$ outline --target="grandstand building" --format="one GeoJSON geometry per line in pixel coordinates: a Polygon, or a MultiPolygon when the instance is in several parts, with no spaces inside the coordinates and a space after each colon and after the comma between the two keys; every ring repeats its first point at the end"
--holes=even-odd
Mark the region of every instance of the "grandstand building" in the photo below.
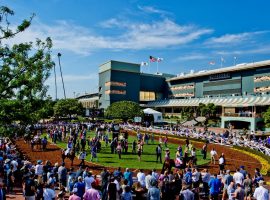
{"type": "Polygon", "coordinates": [[[113,102],[124,100],[129,100],[137,102],[146,107],[152,107],[164,113],[176,114],[181,112],[184,107],[196,107],[201,103],[207,104],[212,102],[219,107],[219,112],[221,119],[221,127],[226,129],[229,125],[235,128],[246,128],[253,131],[260,127],[263,120],[262,114],[270,104],[270,60],[258,62],[242,64],[213,70],[196,72],[192,71],[187,74],[183,73],[177,76],[160,74],[145,74],[140,72],[140,65],[115,61],[110,61],[101,65],[99,69],[99,107],[106,108],[113,102]]]}

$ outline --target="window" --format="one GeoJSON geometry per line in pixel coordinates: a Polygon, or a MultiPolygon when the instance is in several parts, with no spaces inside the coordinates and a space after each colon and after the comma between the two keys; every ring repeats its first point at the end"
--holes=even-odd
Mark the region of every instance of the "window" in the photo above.
{"type": "Polygon", "coordinates": [[[254,82],[259,82],[270,81],[270,76],[269,75],[267,76],[254,77],[254,82]]]}
{"type": "Polygon", "coordinates": [[[113,86],[126,87],[126,82],[120,82],[112,81],[108,81],[110,82],[107,82],[106,81],[105,86],[113,86]]]}
{"type": "Polygon", "coordinates": [[[126,94],[126,90],[107,90],[106,89],[105,94],[112,94],[125,95],[126,94]]]}
{"type": "Polygon", "coordinates": [[[140,91],[140,101],[151,101],[156,100],[156,97],[155,92],[147,91],[140,91]]]}

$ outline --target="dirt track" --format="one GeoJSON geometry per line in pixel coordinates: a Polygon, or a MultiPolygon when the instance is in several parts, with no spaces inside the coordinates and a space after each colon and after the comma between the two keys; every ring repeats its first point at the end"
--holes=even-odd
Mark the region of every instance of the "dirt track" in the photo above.
{"type": "MultiPolygon", "coordinates": [[[[208,152],[214,147],[219,155],[223,152],[225,154],[226,164],[225,168],[234,171],[242,165],[245,166],[246,170],[253,175],[255,167],[261,168],[261,165],[259,161],[248,155],[240,153],[235,151],[229,147],[222,146],[213,144],[208,144],[208,152]]],[[[16,141],[17,148],[25,155],[26,155],[29,160],[34,163],[40,159],[44,161],[50,160],[53,164],[57,162],[61,165],[62,160],[61,155],[61,151],[56,145],[52,144],[48,144],[48,149],[45,151],[36,150],[32,153],[30,146],[20,139],[16,141]]],[[[102,166],[87,161],[87,164],[96,175],[101,172],[102,166]]],[[[201,168],[208,168],[211,173],[218,173],[219,170],[218,165],[216,160],[216,165],[210,164],[201,168]]],[[[169,142],[180,144],[184,144],[184,140],[175,139],[173,138],[169,138],[169,142]]],[[[193,145],[197,148],[201,149],[203,144],[201,143],[193,142],[193,145]]],[[[80,162],[79,159],[75,158],[74,163],[74,167],[77,168],[80,162]]],[[[65,164],[66,162],[66,167],[71,167],[71,161],[66,158],[65,164]]],[[[110,170],[114,170],[111,167],[110,170]]]]}

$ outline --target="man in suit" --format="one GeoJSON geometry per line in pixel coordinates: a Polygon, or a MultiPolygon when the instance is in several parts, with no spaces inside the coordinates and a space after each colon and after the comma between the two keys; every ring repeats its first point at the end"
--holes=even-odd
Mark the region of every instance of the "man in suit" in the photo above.
{"type": "Polygon", "coordinates": [[[162,149],[161,144],[158,144],[157,148],[156,146],[156,154],[157,158],[156,161],[157,163],[159,159],[161,164],[162,162],[162,156],[161,158],[162,149]]]}

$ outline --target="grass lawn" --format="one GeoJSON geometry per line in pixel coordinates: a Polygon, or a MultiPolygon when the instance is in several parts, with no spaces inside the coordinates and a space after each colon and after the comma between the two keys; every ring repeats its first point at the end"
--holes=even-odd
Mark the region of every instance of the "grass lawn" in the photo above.
{"type": "MultiPolygon", "coordinates": [[[[98,164],[109,167],[119,167],[126,168],[141,169],[139,168],[148,169],[154,169],[152,168],[160,169],[162,168],[162,164],[158,163],[156,163],[156,157],[155,150],[158,143],[156,140],[154,144],[151,144],[151,141],[149,141],[149,145],[145,144],[143,148],[143,153],[141,157],[141,162],[138,161],[138,159],[137,154],[131,154],[132,142],[137,138],[133,136],[129,136],[128,138],[129,144],[128,154],[122,154],[122,159],[118,159],[118,154],[111,154],[110,144],[106,148],[105,142],[102,141],[102,145],[101,152],[97,154],[98,158],[98,162],[97,163],[95,159],[91,162],[98,164]]],[[[200,149],[198,149],[197,152],[197,160],[198,158],[197,164],[200,165],[210,162],[210,158],[209,153],[206,160],[202,160],[202,154],[200,153],[200,149]]],[[[168,143],[168,145],[167,145],[170,150],[171,154],[171,158],[175,158],[176,148],[177,150],[178,145],[176,144],[168,143]]],[[[62,148],[66,148],[66,143],[57,141],[57,146],[61,147],[62,148]]],[[[87,149],[87,157],[86,161],[90,161],[91,156],[90,151],[91,150],[87,149]]],[[[92,137],[96,134],[93,132],[88,132],[87,137],[92,137]]],[[[165,153],[162,153],[162,157],[164,160],[164,157],[165,153]]],[[[163,151],[165,149],[164,145],[163,147],[163,151]]]]}

